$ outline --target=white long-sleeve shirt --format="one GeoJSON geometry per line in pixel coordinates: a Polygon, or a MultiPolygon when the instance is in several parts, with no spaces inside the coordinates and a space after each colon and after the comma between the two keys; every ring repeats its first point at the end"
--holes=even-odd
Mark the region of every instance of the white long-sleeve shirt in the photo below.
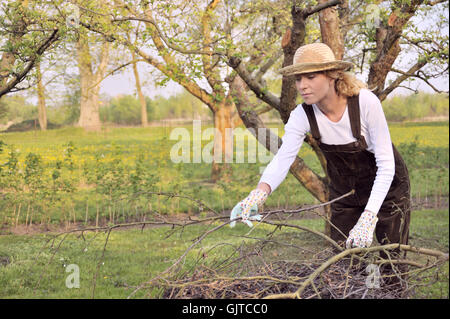
{"type": "MultiPolygon", "coordinates": [[[[377,167],[377,172],[368,202],[365,208],[377,214],[388,192],[395,173],[395,163],[391,139],[386,119],[380,102],[376,95],[366,89],[361,89],[359,97],[361,124],[361,133],[364,137],[368,146],[367,150],[374,154],[377,167]]],[[[272,193],[286,177],[290,167],[299,151],[304,140],[306,133],[310,131],[310,125],[306,114],[301,104],[291,112],[290,117],[285,126],[285,133],[282,139],[283,143],[274,157],[264,171],[259,182],[267,183],[271,187],[272,193]]],[[[356,141],[352,133],[347,106],[341,119],[337,122],[330,121],[314,103],[313,108],[320,133],[322,143],[333,145],[342,145],[356,141]]]]}

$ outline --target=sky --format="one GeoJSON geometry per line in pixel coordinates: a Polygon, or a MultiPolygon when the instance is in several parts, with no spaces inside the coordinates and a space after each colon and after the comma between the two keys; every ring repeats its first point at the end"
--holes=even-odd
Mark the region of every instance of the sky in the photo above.
{"type": "MultiPolygon", "coordinates": [[[[100,92],[113,97],[119,95],[136,94],[136,85],[134,75],[131,67],[130,67],[120,74],[108,77],[102,81],[100,92]]],[[[144,65],[146,64],[142,62],[138,64],[138,72],[141,80],[146,82],[142,86],[143,94],[152,98],[158,95],[166,97],[172,96],[183,91],[183,88],[178,84],[173,81],[169,81],[165,87],[158,87],[153,83],[154,81],[150,72],[150,66],[144,65]]]]}

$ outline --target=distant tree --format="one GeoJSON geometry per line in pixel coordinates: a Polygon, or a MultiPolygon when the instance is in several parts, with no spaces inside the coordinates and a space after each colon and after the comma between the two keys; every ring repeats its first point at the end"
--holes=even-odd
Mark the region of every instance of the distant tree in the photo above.
{"type": "Polygon", "coordinates": [[[124,125],[137,125],[141,124],[141,105],[139,100],[135,96],[131,95],[124,95],[122,96],[116,97],[111,100],[110,104],[100,108],[100,111],[102,119],[114,123],[124,125]]]}
{"type": "Polygon", "coordinates": [[[383,108],[388,121],[396,121],[419,120],[429,117],[444,116],[449,116],[449,99],[447,94],[433,94],[421,92],[420,93],[407,96],[394,96],[383,101],[383,108]]]}
{"type": "Polygon", "coordinates": [[[79,37],[76,45],[78,64],[80,76],[81,93],[80,110],[80,116],[77,124],[87,130],[98,131],[101,125],[99,110],[99,96],[100,84],[105,74],[108,64],[110,44],[109,42],[95,39],[95,35],[91,35],[85,30],[81,30],[79,33],[79,37]],[[93,54],[92,42],[93,41],[100,43],[100,51],[96,57],[94,52],[93,54]]]}
{"type": "Polygon", "coordinates": [[[37,111],[36,106],[26,101],[25,97],[18,95],[11,95],[7,96],[4,96],[1,100],[0,109],[3,109],[3,118],[0,120],[4,123],[11,121],[16,123],[37,118],[37,111]]]}
{"type": "Polygon", "coordinates": [[[65,95],[64,101],[62,107],[66,116],[64,121],[64,125],[65,124],[73,125],[77,123],[80,116],[80,110],[81,92],[80,88],[79,88],[65,95]]]}
{"type": "Polygon", "coordinates": [[[37,85],[38,107],[38,119],[40,127],[43,131],[47,129],[47,114],[46,110],[45,93],[45,88],[42,77],[40,61],[36,62],[37,85]]]}

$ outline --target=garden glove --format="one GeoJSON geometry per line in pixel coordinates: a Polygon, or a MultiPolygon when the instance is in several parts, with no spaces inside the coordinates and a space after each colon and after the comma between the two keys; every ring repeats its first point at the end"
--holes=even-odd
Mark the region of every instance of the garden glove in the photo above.
{"type": "Polygon", "coordinates": [[[372,242],[373,238],[373,234],[377,221],[378,221],[377,214],[366,210],[361,215],[357,223],[349,233],[348,238],[346,242],[346,248],[348,249],[352,247],[359,247],[361,248],[370,246],[372,242]]]}
{"type": "MultiPolygon", "coordinates": [[[[251,191],[249,195],[243,200],[236,205],[231,212],[230,216],[230,220],[237,219],[235,218],[242,217],[242,222],[246,223],[249,227],[253,227],[251,220],[261,220],[262,215],[257,214],[259,206],[260,206],[264,203],[268,196],[267,193],[259,189],[254,189],[256,190],[251,191]]],[[[230,227],[235,227],[235,221],[230,223],[230,227]]]]}

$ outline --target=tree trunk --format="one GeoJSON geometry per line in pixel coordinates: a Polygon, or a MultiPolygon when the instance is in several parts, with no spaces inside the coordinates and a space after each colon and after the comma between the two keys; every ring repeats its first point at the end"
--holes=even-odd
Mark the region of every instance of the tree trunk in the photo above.
{"type": "MultiPolygon", "coordinates": [[[[144,127],[148,126],[148,121],[147,108],[145,98],[142,92],[139,74],[138,71],[136,62],[134,62],[133,65],[133,70],[135,78],[136,86],[136,88],[138,95],[141,107],[141,125],[144,127]]],[[[136,55],[134,51],[132,50],[131,49],[132,59],[134,60],[136,59],[136,55]]]]}
{"type": "Polygon", "coordinates": [[[0,88],[2,88],[7,85],[6,84],[10,73],[10,69],[14,63],[15,62],[15,58],[13,54],[9,52],[4,52],[0,61],[0,88]]]}
{"type": "Polygon", "coordinates": [[[38,117],[39,123],[41,130],[45,131],[47,128],[47,118],[45,100],[45,91],[44,86],[42,82],[42,76],[40,68],[40,62],[36,63],[37,80],[37,84],[38,106],[38,117]]]}
{"type": "MultiPolygon", "coordinates": [[[[344,53],[344,40],[339,28],[340,21],[336,7],[329,7],[319,12],[319,19],[321,34],[322,42],[326,44],[331,48],[334,53],[337,60],[342,60],[344,53]]],[[[318,3],[324,3],[328,2],[328,0],[319,0],[318,3]]]]}
{"type": "Polygon", "coordinates": [[[78,125],[89,131],[99,131],[101,128],[101,124],[99,112],[99,103],[98,99],[100,84],[108,62],[109,45],[108,41],[103,43],[99,66],[96,73],[93,72],[92,60],[87,37],[80,34],[80,38],[77,43],[78,63],[80,74],[81,95],[80,114],[78,125]]]}
{"type": "Polygon", "coordinates": [[[218,106],[214,114],[214,125],[215,129],[214,142],[214,159],[212,165],[211,179],[215,182],[219,180],[226,181],[230,181],[232,172],[231,164],[233,160],[233,142],[232,127],[233,129],[232,120],[232,107],[233,105],[226,100],[225,102],[218,106]]]}
{"type": "MultiPolygon", "coordinates": [[[[292,14],[293,25],[292,29],[288,29],[282,39],[282,46],[284,57],[282,67],[292,65],[294,56],[297,49],[304,44],[306,33],[306,18],[302,11],[297,11],[293,5],[292,14]]],[[[296,107],[297,91],[295,84],[295,77],[288,77],[282,76],[282,87],[281,91],[279,112],[283,123],[287,123],[291,111],[296,107]]]]}
{"type": "Polygon", "coordinates": [[[101,123],[99,114],[99,110],[98,91],[93,93],[93,90],[89,90],[86,88],[90,86],[91,82],[87,80],[81,80],[81,93],[80,116],[78,125],[88,131],[100,131],[101,127],[101,123]]]}

